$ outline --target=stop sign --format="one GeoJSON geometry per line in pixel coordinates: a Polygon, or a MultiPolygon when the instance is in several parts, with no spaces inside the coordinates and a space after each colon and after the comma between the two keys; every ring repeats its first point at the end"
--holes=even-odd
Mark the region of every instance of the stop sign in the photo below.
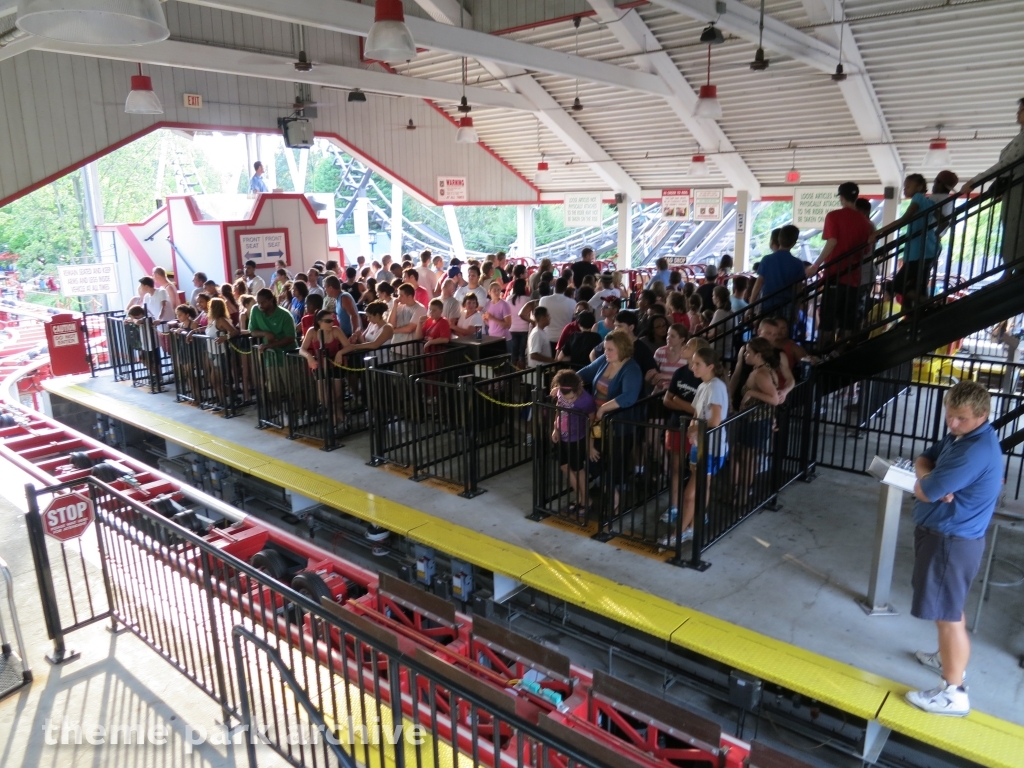
{"type": "Polygon", "coordinates": [[[94,515],[93,505],[90,499],[80,493],[71,493],[54,498],[42,513],[42,520],[45,534],[60,541],[66,541],[81,536],[93,521],[94,515]]]}

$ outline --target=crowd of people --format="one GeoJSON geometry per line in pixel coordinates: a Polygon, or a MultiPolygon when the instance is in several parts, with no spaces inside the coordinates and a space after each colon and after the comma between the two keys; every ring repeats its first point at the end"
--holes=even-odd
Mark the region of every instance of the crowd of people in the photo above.
{"type": "MultiPolygon", "coordinates": [[[[418,339],[428,351],[464,338],[504,339],[512,366],[523,370],[561,362],[571,369],[558,375],[551,392],[554,403],[577,416],[562,418],[552,434],[573,490],[573,506],[583,518],[590,509],[581,466],[597,459],[596,430],[581,429],[576,417],[595,422],[652,394],[660,398],[682,437],[665,441],[673,477],[690,470],[682,495],[675,484],[662,521],[673,524],[681,515],[683,540],[692,538],[697,454],[695,431],[698,419],[712,430],[734,414],[763,405],[781,406],[796,384],[802,364],[816,361],[804,345],[850,334],[872,312],[883,319],[899,309],[898,299],[913,303],[920,273],[938,253],[935,227],[921,226],[915,212],[934,209],[939,218],[958,179],[947,170],[938,175],[928,196],[924,178],[911,174],[904,189],[911,206],[904,218],[877,232],[855,184],[847,181],[838,188],[839,207],[825,218],[822,253],[810,264],[793,255],[801,232],[791,224],[771,232],[771,251],[755,267],[755,275],[731,274],[732,258],[706,267],[700,280],[694,271],[674,270],[661,258],[645,284],[627,283],[622,273],[599,268],[592,248],[584,248],[574,262],[557,266],[546,258],[535,266],[511,262],[504,252],[464,262],[423,251],[418,257],[358,259],[346,268],[331,259],[294,274],[279,261],[268,284],[249,260],[231,283],[219,284],[196,272],[188,300],[176,305],[177,290],[162,269],[142,279],[128,321],[141,322],[147,317],[185,334],[205,336],[212,351],[243,332],[266,348],[297,352],[314,371],[325,357],[340,364],[346,356],[418,339]],[[880,284],[863,267],[877,238],[908,225],[909,241],[897,281],[880,284]],[[800,291],[806,280],[820,272],[825,286],[818,306],[809,310],[800,291]]],[[[736,436],[730,471],[737,486],[747,485],[772,436],[773,420],[761,418],[736,436]]],[[[702,472],[718,474],[731,454],[725,430],[718,430],[702,472]]],[[[630,436],[614,441],[618,455],[601,459],[614,474],[632,466],[630,436]]],[[[623,488],[622,477],[609,487],[623,488]]]]}

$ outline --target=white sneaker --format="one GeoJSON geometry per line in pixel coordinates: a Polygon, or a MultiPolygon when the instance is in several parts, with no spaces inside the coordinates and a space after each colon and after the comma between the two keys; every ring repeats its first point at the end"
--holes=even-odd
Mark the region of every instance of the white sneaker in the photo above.
{"type": "MultiPolygon", "coordinates": [[[[938,651],[932,653],[921,651],[916,651],[914,655],[919,663],[937,673],[942,675],[942,670],[941,659],[938,651]]],[[[967,679],[966,670],[963,675],[963,682],[967,679]]]]}
{"type": "Polygon", "coordinates": [[[664,512],[660,517],[660,522],[665,523],[674,523],[678,516],[678,508],[674,507],[671,507],[664,512]]]}
{"type": "Polygon", "coordinates": [[[684,542],[692,540],[694,533],[692,528],[687,528],[681,532],[680,537],[680,541],[684,542]]]}
{"type": "Polygon", "coordinates": [[[905,694],[905,699],[912,705],[926,712],[940,715],[956,717],[965,717],[970,711],[969,697],[966,688],[948,685],[944,679],[941,686],[925,691],[910,691],[905,694]]]}
{"type": "Polygon", "coordinates": [[[390,532],[386,529],[375,525],[371,525],[364,534],[367,539],[372,542],[377,542],[385,540],[390,536],[390,532]]]}

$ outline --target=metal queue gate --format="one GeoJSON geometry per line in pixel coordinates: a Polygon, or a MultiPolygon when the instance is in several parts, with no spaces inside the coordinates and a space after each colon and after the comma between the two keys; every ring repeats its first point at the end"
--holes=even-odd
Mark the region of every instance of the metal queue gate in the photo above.
{"type": "Polygon", "coordinates": [[[294,765],[449,765],[460,751],[476,765],[609,767],[566,738],[563,730],[527,719],[464,676],[447,677],[446,664],[422,652],[405,653],[371,625],[329,600],[318,601],[285,585],[235,554],[204,539],[194,512],[169,518],[92,476],[44,488],[27,485],[29,537],[38,577],[47,630],[54,643],[53,663],[68,662],[76,656],[66,645],[67,636],[88,625],[109,620],[113,628],[132,632],[221,706],[225,721],[244,733],[251,767],[255,768],[255,745],[264,742],[294,765]],[[59,543],[45,536],[39,508],[56,495],[73,490],[89,498],[96,520],[81,537],[59,543]],[[367,734],[370,723],[380,738],[345,738],[353,728],[367,734]],[[424,736],[402,742],[402,727],[424,736]],[[296,745],[294,733],[319,734],[296,745]],[[410,697],[410,691],[422,691],[422,702],[410,697]],[[451,721],[459,712],[459,726],[451,721]]]}

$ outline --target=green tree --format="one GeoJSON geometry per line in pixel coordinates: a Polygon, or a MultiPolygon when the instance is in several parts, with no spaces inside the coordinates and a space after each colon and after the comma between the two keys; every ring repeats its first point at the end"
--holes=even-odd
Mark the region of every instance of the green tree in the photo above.
{"type": "Polygon", "coordinates": [[[92,256],[91,236],[86,225],[80,173],[76,171],[0,209],[0,249],[18,254],[14,266],[26,276],[55,273],[57,264],[82,262],[92,256]]]}

